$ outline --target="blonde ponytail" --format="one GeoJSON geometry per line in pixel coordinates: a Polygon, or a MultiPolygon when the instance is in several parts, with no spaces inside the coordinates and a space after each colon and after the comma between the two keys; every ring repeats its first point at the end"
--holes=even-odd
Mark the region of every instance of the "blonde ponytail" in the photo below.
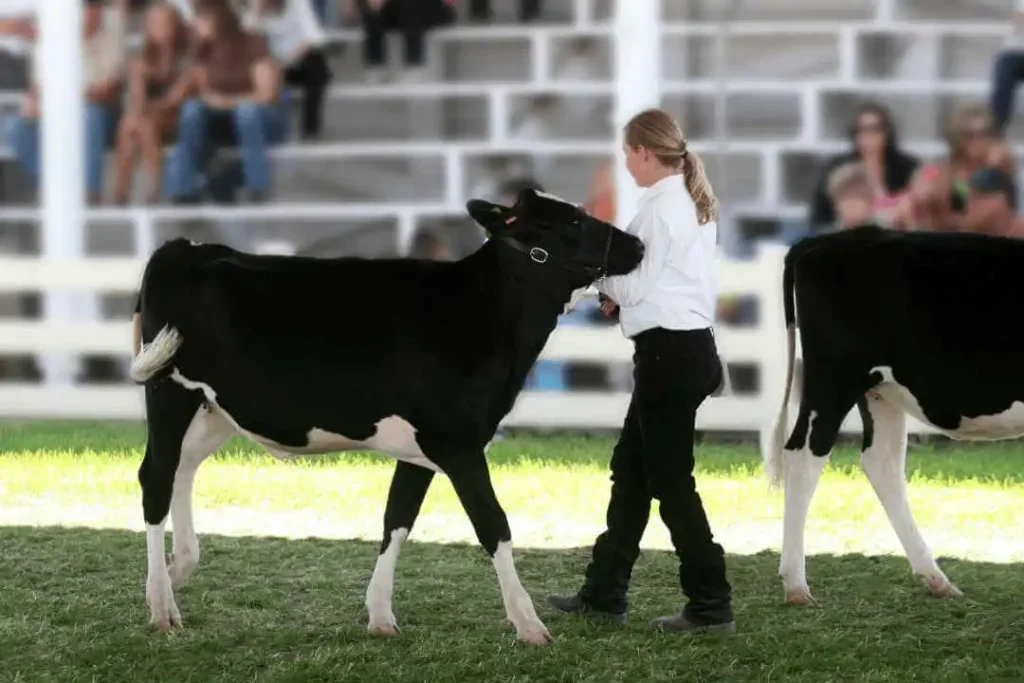
{"type": "Polygon", "coordinates": [[[628,122],[624,129],[625,143],[634,148],[643,147],[649,150],[663,166],[681,171],[688,191],[694,200],[699,224],[716,221],[718,216],[718,203],[705,170],[703,162],[697,153],[689,150],[681,125],[672,115],[661,109],[649,109],[639,113],[628,122]]]}
{"type": "Polygon", "coordinates": [[[702,225],[711,222],[717,221],[718,215],[718,201],[707,175],[703,161],[697,153],[688,150],[683,159],[683,173],[686,187],[696,206],[698,223],[702,225]]]}

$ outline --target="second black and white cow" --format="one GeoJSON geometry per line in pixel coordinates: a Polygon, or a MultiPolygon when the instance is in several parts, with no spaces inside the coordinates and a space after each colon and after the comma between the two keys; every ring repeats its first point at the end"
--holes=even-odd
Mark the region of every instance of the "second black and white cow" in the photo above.
{"type": "Polygon", "coordinates": [[[812,602],[805,571],[804,533],[809,507],[821,473],[846,415],[856,405],[864,423],[861,464],[903,547],[913,571],[936,597],[961,594],[938,566],[909,509],[905,477],[906,413],[958,440],[996,440],[1024,436],[1024,320],[1016,313],[1024,286],[1024,242],[966,233],[902,233],[869,226],[805,239],[792,247],[785,260],[783,280],[785,320],[788,336],[788,371],[783,403],[771,436],[762,445],[766,469],[774,486],[784,479],[783,543],[779,570],[788,603],[812,602]],[[795,425],[786,440],[797,327],[802,347],[803,376],[795,425]]]}
{"type": "Polygon", "coordinates": [[[484,452],[501,420],[509,413],[528,373],[572,297],[600,276],[626,274],[638,266],[644,254],[642,241],[550,195],[525,190],[512,209],[475,199],[468,204],[469,213],[492,237],[472,255],[453,263],[412,260],[324,259],[251,255],[218,245],[198,245],[182,239],[163,244],[149,259],[144,273],[136,318],[136,343],[143,342],[132,363],[131,377],[145,384],[148,441],[139,473],[148,546],[147,598],[153,623],[161,630],[182,622],[172,589],[188,579],[200,556],[192,518],[192,487],[198,465],[237,432],[280,457],[354,450],[377,450],[398,459],[387,501],[381,550],[367,593],[370,632],[389,634],[397,630],[390,600],[398,551],[413,525],[435,472],[447,474],[496,570],[508,618],[522,641],[540,645],[551,640],[514,568],[509,523],[492,487],[484,452]],[[173,522],[173,556],[165,561],[164,532],[168,512],[173,522]]]}

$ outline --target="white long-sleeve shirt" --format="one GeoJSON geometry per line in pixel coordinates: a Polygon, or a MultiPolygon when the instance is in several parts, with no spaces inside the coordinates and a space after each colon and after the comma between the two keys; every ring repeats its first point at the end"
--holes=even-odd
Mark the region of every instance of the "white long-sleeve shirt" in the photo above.
{"type": "Polygon", "coordinates": [[[322,46],[326,41],[326,37],[309,0],[286,0],[280,13],[265,13],[258,22],[251,11],[246,14],[245,21],[246,28],[263,32],[267,39],[270,52],[276,61],[283,66],[289,66],[301,46],[306,45],[313,47],[322,46]]]}
{"type": "Polygon", "coordinates": [[[654,184],[644,192],[639,201],[639,211],[625,230],[638,237],[645,243],[645,255],[639,267],[630,274],[606,278],[595,285],[597,289],[618,303],[621,328],[625,337],[632,337],[645,330],[656,327],[677,330],[703,329],[714,326],[718,285],[716,267],[717,223],[698,224],[695,204],[686,187],[682,175],[671,175],[654,184]]]}

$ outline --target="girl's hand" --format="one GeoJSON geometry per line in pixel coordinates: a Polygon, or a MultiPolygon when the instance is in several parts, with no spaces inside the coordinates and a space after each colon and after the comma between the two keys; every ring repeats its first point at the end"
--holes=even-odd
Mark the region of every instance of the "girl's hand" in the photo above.
{"type": "Polygon", "coordinates": [[[611,317],[619,306],[616,302],[610,298],[601,295],[600,300],[600,311],[607,317],[611,317]]]}

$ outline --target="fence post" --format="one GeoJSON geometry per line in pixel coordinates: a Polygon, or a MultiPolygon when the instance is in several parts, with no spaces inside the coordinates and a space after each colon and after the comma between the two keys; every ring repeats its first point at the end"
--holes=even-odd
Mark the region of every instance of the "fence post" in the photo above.
{"type": "MultiPolygon", "coordinates": [[[[41,120],[38,133],[41,137],[41,215],[42,251],[44,259],[52,261],[81,258],[85,252],[84,235],[85,212],[84,189],[84,117],[82,47],[83,3],[79,0],[48,0],[38,3],[38,37],[36,73],[39,79],[41,120]]],[[[48,323],[86,317],[90,304],[89,295],[67,292],[47,292],[44,298],[44,318],[48,323]]],[[[47,385],[70,385],[73,381],[80,360],[74,356],[48,355],[39,359],[47,385]]]]}
{"type": "MultiPolygon", "coordinates": [[[[615,44],[615,98],[614,129],[617,135],[630,118],[645,108],[661,106],[661,47],[662,37],[659,0],[629,0],[616,3],[614,38],[615,44]]],[[[615,222],[624,228],[633,217],[640,190],[625,168],[624,154],[620,144],[614,144],[617,217],[615,222]]]]}

